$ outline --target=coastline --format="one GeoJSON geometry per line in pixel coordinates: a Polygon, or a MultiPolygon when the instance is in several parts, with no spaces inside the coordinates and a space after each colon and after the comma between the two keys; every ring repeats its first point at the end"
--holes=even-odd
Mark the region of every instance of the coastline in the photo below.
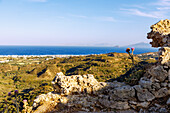
{"type": "Polygon", "coordinates": [[[55,57],[64,58],[77,56],[83,56],[94,55],[98,55],[96,54],[90,54],[86,55],[0,55],[0,58],[7,57],[17,58],[24,57],[24,58],[31,57],[48,57],[57,58],[55,57]]]}
{"type": "MultiPolygon", "coordinates": [[[[69,54],[71,55],[61,55],[63,54],[59,55],[0,55],[0,58],[6,57],[19,58],[24,57],[22,58],[36,57],[46,57],[57,58],[55,57],[64,58],[72,57],[81,56],[85,56],[94,55],[107,54],[105,53],[102,53],[98,54],[87,54],[73,55],[69,54]]],[[[137,55],[146,54],[147,55],[155,53],[156,52],[148,52],[144,53],[135,54],[133,55],[137,55]]],[[[117,53],[116,51],[115,53],[117,53]]]]}

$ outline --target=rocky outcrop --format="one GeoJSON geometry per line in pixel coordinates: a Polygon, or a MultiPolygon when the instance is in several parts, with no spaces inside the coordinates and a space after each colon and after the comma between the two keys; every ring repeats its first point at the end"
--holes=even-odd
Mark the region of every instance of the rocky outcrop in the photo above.
{"type": "Polygon", "coordinates": [[[169,66],[170,64],[170,47],[162,47],[164,48],[160,48],[159,51],[159,62],[162,64],[169,66]]]}
{"type": "MultiPolygon", "coordinates": [[[[105,83],[101,82],[97,82],[93,75],[80,75],[66,76],[62,73],[58,73],[52,82],[52,83],[54,87],[54,92],[51,92],[47,94],[43,94],[38,97],[34,101],[33,107],[35,108],[39,107],[38,112],[40,112],[40,110],[39,106],[41,106],[41,110],[42,112],[42,107],[48,111],[49,107],[49,105],[55,105],[62,104],[63,106],[67,106],[67,110],[68,109],[73,107],[81,111],[87,111],[85,112],[94,111],[99,111],[106,110],[106,111],[115,109],[118,110],[134,109],[138,110],[140,108],[147,108],[151,105],[152,101],[158,99],[156,98],[166,97],[170,95],[170,91],[168,85],[170,81],[168,79],[168,72],[166,76],[163,73],[158,76],[165,76],[165,78],[160,80],[162,81],[160,83],[159,79],[155,78],[154,74],[147,77],[142,77],[139,82],[139,85],[131,86],[124,84],[126,83],[117,82],[117,81],[105,83]]],[[[169,100],[167,100],[167,105],[169,105],[169,100]]],[[[155,68],[154,68],[150,70],[155,70],[155,68]]],[[[65,112],[67,111],[62,111],[65,112]]]]}
{"type": "Polygon", "coordinates": [[[166,19],[167,20],[161,20],[157,23],[151,26],[151,30],[152,29],[150,33],[149,32],[147,38],[150,39],[154,40],[151,43],[152,47],[162,47],[159,50],[159,62],[162,64],[170,65],[170,47],[169,49],[170,45],[170,20],[166,19]]]}
{"type": "Polygon", "coordinates": [[[170,20],[162,20],[156,24],[151,26],[152,30],[148,35],[148,39],[153,39],[152,46],[155,47],[163,47],[159,51],[160,55],[159,59],[159,63],[155,64],[151,68],[147,69],[144,77],[139,80],[138,85],[132,86],[127,85],[127,84],[115,81],[113,82],[98,82],[93,76],[89,74],[85,75],[78,75],[66,76],[62,73],[58,73],[52,82],[53,88],[54,86],[54,91],[47,94],[43,94],[38,96],[34,101],[33,108],[36,110],[33,112],[46,112],[50,111],[61,112],[73,112],[77,111],[92,112],[107,112],[117,110],[134,110],[140,113],[156,112],[165,113],[169,112],[170,98],[170,62],[169,64],[170,58],[169,40],[170,26],[170,20]],[[158,99],[163,99],[166,101],[163,105],[159,103],[158,99]]]}
{"type": "Polygon", "coordinates": [[[103,88],[104,85],[107,85],[103,83],[99,83],[96,79],[94,79],[93,75],[89,74],[81,76],[82,75],[66,76],[61,72],[62,73],[58,73],[57,75],[52,82],[52,83],[54,87],[54,92],[56,93],[60,93],[62,95],[77,94],[86,93],[90,94],[94,93],[94,94],[102,88],[103,88]]]}
{"type": "Polygon", "coordinates": [[[151,42],[152,47],[169,47],[170,45],[170,20],[166,19],[167,20],[161,20],[157,23],[151,26],[151,30],[152,29],[150,33],[149,32],[147,38],[150,39],[154,40],[151,42]]]}

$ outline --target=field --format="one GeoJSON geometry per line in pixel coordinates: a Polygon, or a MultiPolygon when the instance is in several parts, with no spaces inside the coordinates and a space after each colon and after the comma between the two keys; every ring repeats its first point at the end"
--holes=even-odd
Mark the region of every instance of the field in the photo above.
{"type": "Polygon", "coordinates": [[[32,105],[33,101],[37,95],[49,92],[53,90],[51,83],[52,79],[55,77],[56,73],[61,72],[68,76],[70,75],[74,75],[93,74],[95,78],[99,81],[108,81],[112,82],[114,80],[122,81],[128,83],[126,84],[132,85],[137,84],[137,82],[140,78],[145,72],[145,68],[147,68],[150,64],[155,63],[158,57],[158,53],[148,53],[137,55],[134,56],[135,62],[133,65],[131,60],[128,55],[129,54],[123,53],[107,53],[109,54],[92,55],[84,56],[57,58],[59,57],[52,57],[48,56],[44,57],[1,57],[0,60],[1,61],[0,66],[0,103],[0,112],[5,108],[4,100],[7,100],[9,107],[10,111],[16,111],[15,105],[13,103],[14,96],[9,98],[8,93],[9,91],[13,94],[15,90],[19,90],[18,102],[19,100],[20,110],[22,110],[22,100],[27,98],[29,105],[32,105]]]}

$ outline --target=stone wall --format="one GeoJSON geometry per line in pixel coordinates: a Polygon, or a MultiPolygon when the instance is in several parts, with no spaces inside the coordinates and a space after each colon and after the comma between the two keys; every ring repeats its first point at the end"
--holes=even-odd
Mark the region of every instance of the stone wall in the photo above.
{"type": "Polygon", "coordinates": [[[91,74],[85,75],[78,75],[66,76],[62,73],[58,73],[52,82],[54,87],[54,91],[47,94],[43,94],[38,96],[34,101],[33,108],[36,109],[34,112],[41,113],[50,111],[61,112],[74,112],[79,111],[90,112],[105,112],[114,111],[118,112],[118,110],[127,110],[131,112],[138,112],[143,113],[156,112],[165,113],[170,112],[170,71],[170,67],[169,63],[170,59],[169,36],[170,30],[170,20],[162,20],[151,27],[152,31],[148,35],[148,39],[153,39],[152,46],[155,47],[162,47],[159,51],[160,56],[159,59],[159,63],[154,65],[146,71],[145,75],[139,80],[138,85],[132,86],[127,85],[127,84],[115,81],[113,82],[98,82],[91,74]],[[161,104],[158,100],[165,100],[165,103],[161,104]]]}
{"type": "MultiPolygon", "coordinates": [[[[159,66],[154,66],[150,69],[148,70],[147,77],[142,77],[139,82],[139,85],[131,86],[124,84],[126,83],[117,82],[117,81],[105,83],[103,82],[97,82],[93,75],[80,75],[66,76],[62,74],[64,73],[58,73],[52,83],[54,87],[54,92],[40,95],[36,100],[35,98],[33,106],[34,108],[38,107],[37,111],[40,112],[41,109],[42,111],[42,104],[40,108],[38,106],[43,103],[43,109],[45,109],[49,108],[48,104],[52,104],[53,103],[57,105],[57,104],[61,104],[67,108],[67,109],[61,111],[66,112],[68,109],[73,108],[82,111],[87,111],[85,112],[94,111],[98,111],[96,112],[103,111],[114,110],[114,109],[118,110],[135,109],[136,111],[143,110],[150,107],[153,101],[159,98],[166,97],[170,95],[170,74],[170,70],[165,70],[163,66],[157,65],[159,66]]],[[[167,100],[167,106],[160,106],[159,110],[156,106],[155,110],[162,112],[162,108],[165,112],[169,111],[167,107],[170,103],[168,101],[170,100],[167,100]]],[[[160,103],[156,103],[157,106],[160,103]]]]}

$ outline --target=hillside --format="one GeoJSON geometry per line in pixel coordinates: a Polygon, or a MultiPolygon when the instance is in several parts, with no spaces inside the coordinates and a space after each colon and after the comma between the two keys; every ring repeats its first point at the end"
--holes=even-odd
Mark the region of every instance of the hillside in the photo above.
{"type": "MultiPolygon", "coordinates": [[[[66,76],[73,75],[93,74],[95,78],[99,81],[111,81],[119,77],[119,81],[124,81],[126,77],[127,78],[132,74],[131,70],[134,66],[132,64],[130,59],[129,58],[128,54],[124,53],[107,53],[109,54],[93,55],[85,56],[81,56],[65,58],[49,58],[51,57],[45,58],[40,57],[16,58],[3,58],[5,59],[9,59],[11,60],[7,63],[1,63],[0,66],[1,70],[0,71],[0,80],[1,78],[0,87],[1,87],[0,92],[1,98],[0,96],[0,101],[3,102],[4,97],[7,98],[8,91],[9,92],[18,89],[22,98],[21,100],[25,98],[29,99],[29,104],[31,105],[36,96],[41,93],[45,93],[50,91],[52,90],[51,81],[58,72],[63,72],[66,76]],[[125,75],[125,77],[120,77],[121,75],[122,76],[125,75]]],[[[143,73],[143,65],[145,65],[151,62],[155,62],[155,61],[152,57],[150,60],[150,57],[146,57],[147,55],[142,56],[141,58],[137,56],[135,58],[135,64],[139,66],[140,63],[141,67],[139,73],[143,73]]],[[[136,78],[132,80],[131,81],[132,76],[128,78],[130,80],[126,79],[126,82],[132,84],[136,84],[136,81],[140,78],[136,78]]],[[[140,74],[139,75],[138,77],[140,77],[140,74]]],[[[2,106],[1,109],[2,111],[2,106]]]]}

